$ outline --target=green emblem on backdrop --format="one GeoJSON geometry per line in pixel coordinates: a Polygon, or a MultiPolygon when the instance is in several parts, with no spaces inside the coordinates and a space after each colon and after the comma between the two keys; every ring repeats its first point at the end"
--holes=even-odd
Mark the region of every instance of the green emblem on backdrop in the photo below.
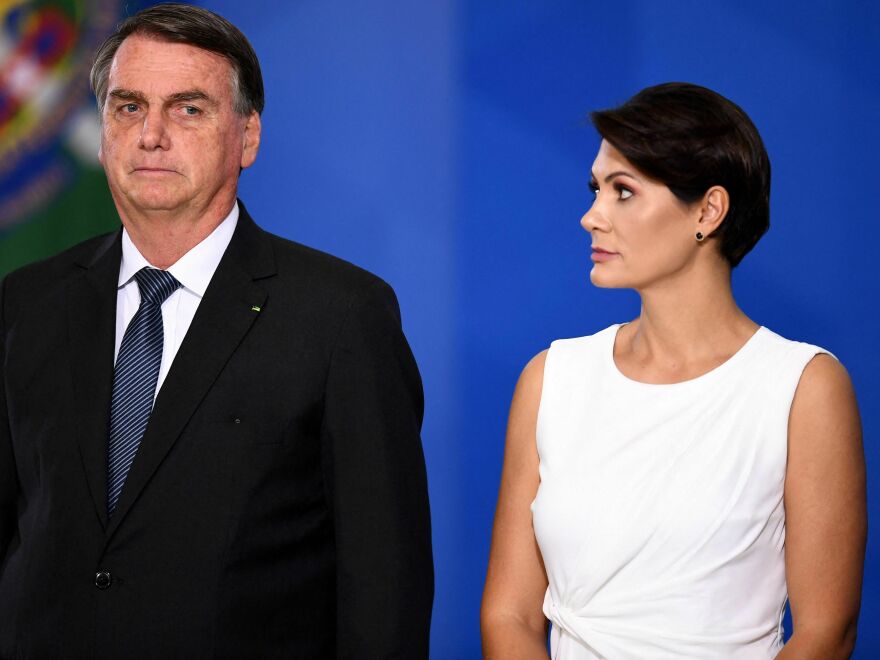
{"type": "MultiPolygon", "coordinates": [[[[97,156],[100,131],[98,115],[88,87],[88,75],[95,50],[119,20],[121,9],[119,0],[70,0],[64,1],[0,0],[0,276],[28,262],[48,256],[87,237],[115,228],[119,224],[97,156]]],[[[128,12],[136,10],[131,3],[126,3],[128,12]]]]}

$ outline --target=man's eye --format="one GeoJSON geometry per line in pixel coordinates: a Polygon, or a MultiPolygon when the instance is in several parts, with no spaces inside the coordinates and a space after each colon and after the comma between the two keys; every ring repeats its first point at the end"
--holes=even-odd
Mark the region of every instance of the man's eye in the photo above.
{"type": "Polygon", "coordinates": [[[123,112],[128,113],[132,113],[137,112],[138,108],[137,104],[131,103],[122,106],[122,108],[123,112]]]}
{"type": "Polygon", "coordinates": [[[184,106],[183,109],[184,113],[189,116],[195,116],[199,114],[200,110],[193,106],[184,106]]]}

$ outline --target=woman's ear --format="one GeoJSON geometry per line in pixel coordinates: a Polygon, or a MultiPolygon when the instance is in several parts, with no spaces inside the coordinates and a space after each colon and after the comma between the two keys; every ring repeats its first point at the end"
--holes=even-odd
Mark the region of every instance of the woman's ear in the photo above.
{"type": "Polygon", "coordinates": [[[726,189],[721,186],[713,186],[706,191],[703,197],[700,208],[700,216],[694,231],[705,237],[710,236],[721,224],[725,218],[729,210],[729,195],[726,189]]]}

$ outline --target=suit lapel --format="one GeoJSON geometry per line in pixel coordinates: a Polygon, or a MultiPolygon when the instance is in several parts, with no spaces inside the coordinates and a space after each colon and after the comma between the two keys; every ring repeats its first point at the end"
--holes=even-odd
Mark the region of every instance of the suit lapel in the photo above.
{"type": "Polygon", "coordinates": [[[255,281],[274,275],[274,259],[270,244],[240,203],[240,214],[235,233],[214,275],[159,393],[146,431],[128,476],[107,533],[112,535],[179,437],[189,420],[256,319],[267,298],[266,291],[255,281]]]}
{"type": "Polygon", "coordinates": [[[116,296],[121,255],[121,232],[117,232],[101,245],[91,261],[78,264],[84,269],[80,277],[73,279],[68,287],[67,297],[71,376],[76,415],[75,431],[90,491],[101,526],[106,526],[106,458],[110,400],[112,387],[115,326],[116,296]]]}

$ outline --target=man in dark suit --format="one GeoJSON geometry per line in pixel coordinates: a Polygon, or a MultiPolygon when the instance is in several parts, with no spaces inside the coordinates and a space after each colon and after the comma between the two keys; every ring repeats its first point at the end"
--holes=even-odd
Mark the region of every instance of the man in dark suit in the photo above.
{"type": "Polygon", "coordinates": [[[420,377],[401,328],[396,300],[388,284],[348,263],[261,231],[235,197],[239,172],[253,163],[258,150],[263,93],[258,61],[239,30],[209,11],[187,5],[159,5],[126,20],[99,53],[91,77],[102,114],[101,158],[124,229],[8,275],[2,286],[0,324],[0,659],[105,658],[109,660],[151,658],[426,658],[433,582],[425,468],[419,437],[423,406],[420,377]]]}

